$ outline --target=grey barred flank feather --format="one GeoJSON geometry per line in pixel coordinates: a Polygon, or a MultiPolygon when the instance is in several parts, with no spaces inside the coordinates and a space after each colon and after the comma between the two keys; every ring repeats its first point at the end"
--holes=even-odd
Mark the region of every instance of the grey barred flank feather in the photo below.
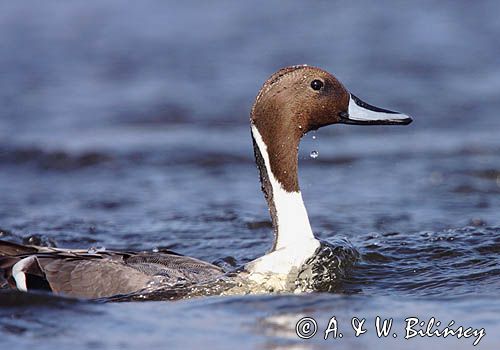
{"type": "Polygon", "coordinates": [[[162,287],[179,283],[197,283],[215,278],[223,274],[223,270],[216,266],[193,258],[166,252],[151,253],[145,252],[136,253],[130,252],[125,253],[108,251],[91,254],[83,250],[69,250],[32,246],[24,246],[0,240],[0,287],[17,289],[16,280],[12,274],[12,270],[16,263],[30,256],[35,257],[21,270],[24,274],[28,291],[36,289],[45,289],[61,295],[86,298],[101,298],[121,294],[137,292],[149,287],[153,282],[162,287]]]}

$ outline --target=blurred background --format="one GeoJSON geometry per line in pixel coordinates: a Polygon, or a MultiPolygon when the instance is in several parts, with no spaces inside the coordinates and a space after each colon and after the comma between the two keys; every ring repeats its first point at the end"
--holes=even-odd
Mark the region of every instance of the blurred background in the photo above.
{"type": "Polygon", "coordinates": [[[400,2],[386,1],[301,1],[203,2],[89,0],[84,2],[36,1],[2,2],[0,11],[0,238],[22,242],[74,247],[100,246],[127,249],[163,247],[211,261],[223,259],[239,265],[264,253],[271,245],[270,222],[255,168],[249,130],[249,112],[257,92],[267,77],[283,66],[304,63],[321,67],[337,76],[348,89],[371,104],[413,115],[414,123],[407,127],[374,127],[332,126],[305,137],[301,147],[301,186],[315,232],[322,238],[347,237],[364,257],[354,288],[367,293],[397,296],[416,295],[486,295],[497,293],[500,279],[498,270],[500,186],[500,44],[499,1],[438,1],[400,2]],[[312,151],[320,152],[316,160],[308,156],[312,151]]]}

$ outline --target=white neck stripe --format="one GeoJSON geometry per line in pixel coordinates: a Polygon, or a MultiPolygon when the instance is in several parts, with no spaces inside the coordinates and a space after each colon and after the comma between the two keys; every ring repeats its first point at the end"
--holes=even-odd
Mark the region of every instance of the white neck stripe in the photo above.
{"type": "Polygon", "coordinates": [[[252,125],[252,132],[260,152],[263,158],[268,176],[272,187],[274,204],[276,209],[277,221],[277,233],[275,249],[279,249],[299,245],[314,238],[305,206],[300,192],[289,192],[284,189],[279,181],[275,177],[271,169],[267,147],[255,125],[252,125]]]}

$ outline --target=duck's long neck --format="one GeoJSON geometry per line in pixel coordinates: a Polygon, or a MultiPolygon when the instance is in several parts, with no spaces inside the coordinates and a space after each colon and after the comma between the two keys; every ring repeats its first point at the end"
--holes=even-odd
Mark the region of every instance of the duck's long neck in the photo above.
{"type": "Polygon", "coordinates": [[[279,142],[279,144],[267,144],[256,126],[252,122],[252,134],[254,146],[255,159],[260,172],[261,187],[268,204],[274,231],[274,238],[273,250],[304,244],[314,238],[307,213],[298,184],[298,145],[301,137],[273,137],[267,134],[265,139],[279,142]]]}

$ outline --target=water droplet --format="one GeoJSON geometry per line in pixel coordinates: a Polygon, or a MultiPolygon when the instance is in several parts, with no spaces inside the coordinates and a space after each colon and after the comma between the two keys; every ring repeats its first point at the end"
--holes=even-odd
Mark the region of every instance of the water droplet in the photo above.
{"type": "Polygon", "coordinates": [[[152,249],[153,254],[154,253],[158,253],[159,252],[159,248],[156,247],[152,249]]]}
{"type": "Polygon", "coordinates": [[[316,135],[313,135],[312,138],[314,140],[316,140],[317,136],[316,138],[316,135]]]}
{"type": "Polygon", "coordinates": [[[311,158],[316,159],[319,155],[318,151],[314,150],[312,152],[311,150],[310,156],[311,158]]]}

